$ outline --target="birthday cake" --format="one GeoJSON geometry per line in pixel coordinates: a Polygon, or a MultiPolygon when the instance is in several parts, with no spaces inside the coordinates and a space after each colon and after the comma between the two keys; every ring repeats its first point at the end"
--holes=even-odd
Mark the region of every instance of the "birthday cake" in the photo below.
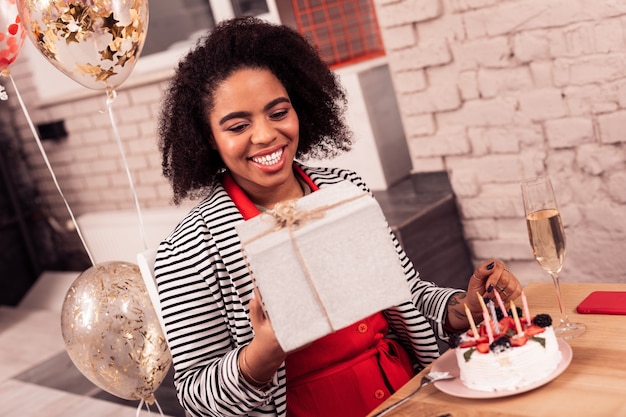
{"type": "Polygon", "coordinates": [[[512,314],[508,314],[497,321],[485,319],[476,330],[475,326],[460,336],[455,351],[461,379],[464,385],[472,390],[487,391],[513,391],[530,385],[547,377],[556,369],[561,359],[561,354],[555,334],[553,330],[551,317],[546,314],[539,314],[531,318],[525,316],[522,321],[517,313],[510,310],[512,314]]]}

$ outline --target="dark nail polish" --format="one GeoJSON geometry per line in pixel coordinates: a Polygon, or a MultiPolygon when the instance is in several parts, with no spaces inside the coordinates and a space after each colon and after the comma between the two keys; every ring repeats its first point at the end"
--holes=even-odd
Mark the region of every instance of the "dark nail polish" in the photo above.
{"type": "Polygon", "coordinates": [[[492,286],[494,285],[490,284],[487,289],[488,292],[492,292],[494,287],[492,286]]]}
{"type": "Polygon", "coordinates": [[[491,263],[485,267],[487,268],[485,269],[489,270],[493,269],[494,265],[495,267],[495,262],[493,262],[491,263]]]}
{"type": "Polygon", "coordinates": [[[483,300],[486,305],[489,301],[490,299],[490,298],[485,296],[484,298],[483,296],[483,300]]]}

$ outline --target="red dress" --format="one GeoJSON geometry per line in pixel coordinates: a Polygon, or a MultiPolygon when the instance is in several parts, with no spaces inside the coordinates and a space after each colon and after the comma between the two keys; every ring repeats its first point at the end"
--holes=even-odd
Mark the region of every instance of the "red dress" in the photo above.
{"type": "MultiPolygon", "coordinates": [[[[379,312],[356,323],[317,340],[305,348],[289,354],[286,359],[287,393],[287,417],[364,417],[414,376],[414,371],[407,353],[398,343],[385,337],[388,331],[388,324],[383,314],[379,312]]],[[[259,211],[228,174],[224,181],[224,186],[245,219],[258,215],[259,211]]],[[[294,165],[296,171],[314,192],[318,188],[298,166],[294,165]]]]}
{"type": "Polygon", "coordinates": [[[292,417],[314,416],[335,417],[364,417],[398,389],[411,379],[414,374],[408,355],[397,342],[384,338],[388,330],[388,324],[382,313],[377,313],[350,326],[317,340],[307,347],[288,355],[286,361],[287,385],[287,416],[292,417]]]}

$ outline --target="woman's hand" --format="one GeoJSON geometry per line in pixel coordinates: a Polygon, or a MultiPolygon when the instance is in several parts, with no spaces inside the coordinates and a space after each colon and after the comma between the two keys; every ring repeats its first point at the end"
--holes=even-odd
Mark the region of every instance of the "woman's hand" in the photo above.
{"type": "Polygon", "coordinates": [[[279,344],[269,320],[265,314],[260,301],[260,296],[255,288],[255,296],[249,303],[251,323],[254,331],[254,337],[252,341],[241,350],[239,357],[239,368],[244,378],[251,384],[261,388],[268,384],[271,380],[275,372],[285,359],[286,355],[279,344]]]}
{"type": "Polygon", "coordinates": [[[467,304],[472,313],[482,314],[482,309],[477,293],[482,297],[491,299],[496,303],[495,292],[496,290],[507,308],[510,300],[514,300],[521,295],[522,289],[521,285],[515,275],[509,271],[503,263],[495,259],[491,259],[484,262],[476,268],[468,283],[467,294],[468,297],[467,304]]]}
{"type": "Polygon", "coordinates": [[[498,291],[503,302],[507,307],[509,301],[515,299],[521,294],[522,290],[521,284],[514,274],[510,272],[502,262],[494,259],[491,259],[484,262],[476,268],[469,280],[466,293],[457,294],[451,298],[448,304],[448,315],[446,326],[449,330],[456,331],[463,331],[470,327],[465,310],[466,304],[476,322],[482,322],[482,307],[479,298],[487,298],[496,301],[495,291],[498,291]]]}

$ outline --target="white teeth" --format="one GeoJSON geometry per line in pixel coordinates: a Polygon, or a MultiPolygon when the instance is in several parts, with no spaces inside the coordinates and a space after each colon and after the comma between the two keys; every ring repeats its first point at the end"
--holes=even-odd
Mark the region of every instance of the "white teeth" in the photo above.
{"type": "Polygon", "coordinates": [[[270,166],[275,164],[279,162],[281,158],[283,153],[283,149],[278,150],[272,153],[273,154],[266,155],[259,157],[252,157],[251,159],[255,162],[266,166],[270,166]]]}

